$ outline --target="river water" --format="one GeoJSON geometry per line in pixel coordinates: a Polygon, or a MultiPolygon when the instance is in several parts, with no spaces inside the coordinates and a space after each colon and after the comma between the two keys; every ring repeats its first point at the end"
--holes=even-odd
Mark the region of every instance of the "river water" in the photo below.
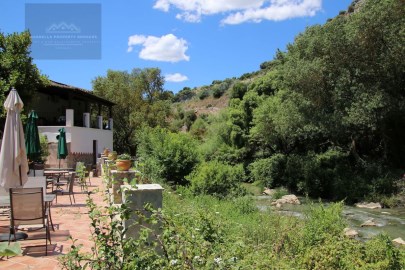
{"type": "MultiPolygon", "coordinates": [[[[392,239],[400,237],[405,240],[405,208],[385,209],[367,209],[350,206],[344,206],[343,212],[343,216],[347,221],[347,226],[354,229],[359,232],[359,238],[365,240],[372,238],[372,237],[381,233],[385,233],[391,237],[392,239]],[[372,219],[377,226],[373,227],[361,227],[360,224],[372,219]]],[[[265,211],[270,208],[279,213],[285,215],[292,215],[300,218],[304,218],[305,212],[309,210],[310,204],[319,204],[319,202],[308,201],[306,198],[299,198],[302,205],[297,205],[285,204],[279,209],[271,206],[272,200],[270,196],[256,196],[256,203],[259,209],[265,211]]],[[[328,203],[323,203],[324,205],[328,205],[328,203]]]]}

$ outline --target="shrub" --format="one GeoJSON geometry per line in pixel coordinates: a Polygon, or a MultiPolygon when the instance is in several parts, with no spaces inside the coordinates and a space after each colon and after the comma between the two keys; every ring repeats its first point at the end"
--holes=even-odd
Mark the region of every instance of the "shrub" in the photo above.
{"type": "Polygon", "coordinates": [[[276,200],[282,198],[284,195],[288,195],[289,193],[287,189],[282,187],[278,187],[280,188],[276,188],[274,194],[272,195],[272,199],[276,200]]]}
{"type": "Polygon", "coordinates": [[[227,82],[222,82],[222,83],[214,85],[212,88],[213,93],[213,97],[216,98],[220,98],[227,90],[229,86],[229,83],[227,82]]]}
{"type": "Polygon", "coordinates": [[[157,128],[145,128],[138,135],[138,140],[139,144],[138,149],[138,153],[145,165],[145,168],[150,177],[159,178],[167,182],[172,182],[175,184],[186,184],[187,182],[185,176],[191,173],[191,172],[198,162],[199,158],[196,150],[196,142],[190,135],[182,133],[174,133],[165,129],[157,128]]]}
{"type": "Polygon", "coordinates": [[[189,87],[185,87],[175,95],[173,99],[176,102],[188,100],[192,98],[195,94],[189,87]]]}
{"type": "Polygon", "coordinates": [[[312,205],[309,210],[305,224],[304,233],[306,237],[302,240],[307,247],[323,243],[324,241],[332,236],[336,236],[339,237],[342,233],[345,226],[345,222],[341,215],[343,207],[343,203],[335,203],[328,206],[321,205],[317,206],[312,205]]]}
{"type": "Polygon", "coordinates": [[[222,198],[226,197],[230,195],[238,195],[244,192],[239,183],[245,178],[243,168],[241,165],[235,166],[228,165],[218,161],[211,161],[200,164],[187,178],[191,184],[191,190],[196,194],[209,194],[217,197],[222,198]]]}
{"type": "Polygon", "coordinates": [[[258,211],[258,209],[255,203],[255,202],[251,196],[242,196],[244,197],[239,197],[235,198],[232,200],[234,204],[235,209],[242,215],[247,214],[253,213],[258,211]]]}
{"type": "Polygon", "coordinates": [[[247,85],[243,83],[239,82],[238,82],[234,84],[231,90],[231,98],[235,98],[242,99],[244,95],[247,91],[247,85]]]}
{"type": "Polygon", "coordinates": [[[48,144],[48,140],[46,135],[41,134],[39,135],[40,139],[40,149],[41,147],[40,156],[40,162],[45,163],[46,163],[48,157],[50,153],[49,152],[48,144]]]}
{"type": "Polygon", "coordinates": [[[199,117],[192,125],[190,129],[190,134],[199,139],[202,140],[207,130],[207,123],[203,119],[199,117]]]}
{"type": "Polygon", "coordinates": [[[287,158],[282,154],[276,154],[268,158],[264,159],[260,159],[252,163],[249,167],[253,181],[259,181],[262,186],[271,187],[279,186],[283,184],[283,176],[286,164],[287,158]]]}
{"type": "Polygon", "coordinates": [[[198,96],[200,100],[203,100],[209,96],[209,94],[208,90],[204,90],[198,95],[200,96],[198,96]]]}
{"type": "Polygon", "coordinates": [[[353,174],[353,169],[350,165],[349,161],[348,154],[338,149],[330,149],[322,153],[317,154],[310,152],[305,155],[289,155],[286,163],[284,179],[284,184],[291,190],[295,190],[316,198],[320,197],[337,200],[341,199],[345,199],[349,202],[353,202],[361,196],[365,194],[365,187],[363,178],[353,174]]]}

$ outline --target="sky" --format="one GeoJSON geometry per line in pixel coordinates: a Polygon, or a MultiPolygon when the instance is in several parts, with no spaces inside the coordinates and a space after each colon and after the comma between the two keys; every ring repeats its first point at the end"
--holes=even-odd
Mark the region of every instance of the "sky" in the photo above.
{"type": "Polygon", "coordinates": [[[93,80],[98,76],[106,76],[108,69],[132,72],[133,68],[159,68],[165,79],[164,89],[176,93],[185,87],[196,87],[211,84],[213,80],[222,80],[258,70],[261,63],[272,60],[277,49],[285,51],[287,44],[293,42],[295,36],[304,31],[306,27],[318,24],[324,24],[328,18],[333,18],[350,5],[351,0],[114,0],[59,0],[49,1],[0,0],[0,31],[6,34],[23,31],[27,28],[32,32],[35,27],[51,17],[37,11],[32,12],[30,4],[77,4],[73,12],[64,8],[66,14],[82,10],[83,4],[92,3],[100,7],[99,14],[79,15],[79,19],[72,17],[71,21],[58,15],[52,18],[54,25],[61,27],[61,22],[70,25],[84,23],[83,29],[89,26],[99,26],[97,34],[98,49],[90,48],[76,59],[61,59],[57,57],[45,59],[33,48],[34,62],[43,74],[47,75],[51,80],[91,90],[93,80]]]}

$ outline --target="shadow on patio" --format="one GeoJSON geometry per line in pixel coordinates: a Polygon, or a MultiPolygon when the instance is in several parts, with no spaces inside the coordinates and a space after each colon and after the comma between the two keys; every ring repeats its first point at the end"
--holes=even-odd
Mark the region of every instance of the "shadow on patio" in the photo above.
{"type": "MultiPolygon", "coordinates": [[[[45,239],[39,239],[44,237],[44,231],[28,231],[29,238],[26,240],[19,241],[23,251],[22,255],[8,258],[4,257],[0,260],[0,269],[11,269],[15,270],[22,269],[39,269],[43,270],[52,269],[60,269],[58,266],[58,257],[68,252],[72,243],[70,236],[77,240],[77,244],[83,244],[83,251],[90,251],[93,243],[90,239],[90,221],[88,215],[88,210],[86,206],[87,192],[82,192],[79,185],[75,185],[74,188],[76,203],[71,206],[68,195],[58,196],[58,204],[54,202],[51,208],[51,213],[55,231],[51,231],[51,236],[52,244],[48,246],[48,256],[45,256],[45,239]]],[[[9,216],[4,210],[0,212],[0,233],[8,233],[9,229],[9,216]]],[[[89,192],[97,188],[102,186],[102,177],[92,177],[92,186],[88,186],[89,192]]],[[[96,204],[104,204],[102,194],[94,193],[91,195],[96,204]]]]}

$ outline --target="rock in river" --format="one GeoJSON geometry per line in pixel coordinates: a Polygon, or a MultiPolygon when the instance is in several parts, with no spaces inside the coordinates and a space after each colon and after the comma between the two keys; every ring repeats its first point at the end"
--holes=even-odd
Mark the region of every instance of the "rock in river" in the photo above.
{"type": "Polygon", "coordinates": [[[295,204],[299,205],[300,203],[299,199],[294,195],[292,194],[288,195],[281,196],[283,197],[279,199],[274,202],[272,202],[272,205],[276,205],[281,204],[279,205],[286,204],[295,204]]]}
{"type": "Polygon", "coordinates": [[[380,203],[375,203],[372,202],[368,203],[360,203],[356,204],[356,207],[360,208],[375,209],[381,209],[382,207],[380,203]]]}
{"type": "Polygon", "coordinates": [[[368,220],[359,226],[364,227],[369,226],[369,227],[373,226],[377,226],[377,224],[372,220],[374,219],[369,219],[371,220],[368,220]]]}
{"type": "Polygon", "coordinates": [[[397,238],[392,240],[393,243],[400,245],[405,245],[405,241],[400,237],[397,238]]]}
{"type": "Polygon", "coordinates": [[[344,231],[345,236],[346,236],[350,238],[356,238],[354,237],[358,236],[359,233],[355,230],[351,228],[345,228],[344,231]]]}

